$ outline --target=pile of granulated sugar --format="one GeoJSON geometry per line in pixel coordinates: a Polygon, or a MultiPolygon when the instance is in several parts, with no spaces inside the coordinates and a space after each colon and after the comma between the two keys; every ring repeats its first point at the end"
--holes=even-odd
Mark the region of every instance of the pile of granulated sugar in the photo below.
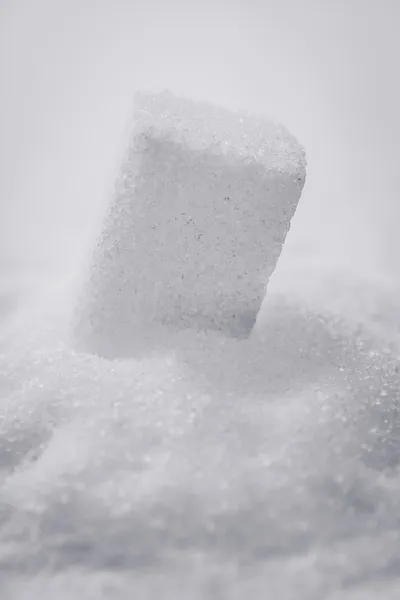
{"type": "Polygon", "coordinates": [[[1,385],[0,586],[5,600],[60,597],[81,600],[96,598],[136,598],[208,599],[211,594],[242,599],[250,592],[255,599],[327,598],[336,590],[348,594],[358,585],[362,590],[369,580],[386,594],[387,576],[399,561],[398,506],[397,410],[400,385],[397,358],[329,332],[318,318],[288,305],[265,324],[265,339],[235,340],[214,332],[180,331],[168,341],[171,347],[139,359],[109,360],[47,343],[28,352],[11,348],[0,357],[1,385]]]}

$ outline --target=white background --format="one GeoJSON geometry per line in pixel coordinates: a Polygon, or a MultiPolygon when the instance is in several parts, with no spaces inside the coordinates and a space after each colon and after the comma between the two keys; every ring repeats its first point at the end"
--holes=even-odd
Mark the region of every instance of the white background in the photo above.
{"type": "Polygon", "coordinates": [[[351,265],[360,271],[379,271],[400,276],[397,257],[400,243],[397,239],[400,140],[399,39],[400,4],[395,0],[208,0],[201,1],[55,0],[0,0],[0,115],[1,141],[0,164],[0,259],[5,270],[14,272],[57,271],[71,265],[105,201],[123,143],[123,133],[135,89],[169,89],[174,92],[267,114],[285,123],[306,147],[309,165],[307,183],[291,235],[291,241],[307,242],[315,255],[331,263],[351,265]]]}

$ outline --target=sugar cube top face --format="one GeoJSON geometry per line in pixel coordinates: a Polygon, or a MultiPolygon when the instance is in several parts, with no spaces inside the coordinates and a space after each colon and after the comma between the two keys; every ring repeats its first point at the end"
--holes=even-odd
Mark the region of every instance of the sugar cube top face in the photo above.
{"type": "Polygon", "coordinates": [[[304,151],[294,137],[283,127],[265,119],[250,115],[243,111],[236,113],[205,103],[195,103],[186,99],[177,99],[171,93],[165,92],[158,95],[138,93],[135,98],[135,111],[133,131],[134,138],[141,133],[151,133],[156,137],[165,137],[183,147],[196,151],[210,153],[217,156],[241,158],[244,164],[261,164],[268,170],[297,173],[304,178],[305,164],[305,156],[304,151]]]}
{"type": "Polygon", "coordinates": [[[76,311],[76,338],[81,346],[98,354],[114,355],[135,353],[140,348],[161,344],[168,331],[188,328],[217,330],[229,336],[242,337],[250,334],[265,294],[268,280],[275,267],[301,193],[305,178],[305,158],[303,149],[285,129],[262,119],[175,97],[167,92],[159,95],[137,94],[131,136],[83,293],[76,311]]]}

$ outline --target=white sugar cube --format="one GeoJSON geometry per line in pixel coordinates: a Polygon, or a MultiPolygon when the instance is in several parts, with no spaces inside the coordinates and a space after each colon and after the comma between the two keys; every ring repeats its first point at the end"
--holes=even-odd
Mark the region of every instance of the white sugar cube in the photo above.
{"type": "Polygon", "coordinates": [[[287,130],[263,119],[176,97],[166,92],[158,95],[137,94],[132,134],[83,292],[76,310],[75,339],[79,346],[96,353],[110,355],[130,354],[149,345],[160,344],[169,331],[187,328],[217,330],[233,337],[247,336],[251,331],[265,294],[268,280],[276,265],[305,181],[305,158],[303,149],[287,130]]]}

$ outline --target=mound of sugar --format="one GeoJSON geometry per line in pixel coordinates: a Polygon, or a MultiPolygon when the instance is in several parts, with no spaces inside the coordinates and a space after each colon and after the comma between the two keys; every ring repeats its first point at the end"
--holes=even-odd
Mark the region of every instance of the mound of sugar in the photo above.
{"type": "Polygon", "coordinates": [[[220,597],[243,598],[251,584],[254,598],[265,598],[266,580],[275,598],[323,598],[327,589],[341,589],[343,582],[385,577],[398,562],[398,412],[400,381],[397,358],[357,347],[354,339],[330,335],[321,319],[288,302],[270,316],[265,344],[254,337],[239,341],[216,332],[179,331],[176,335],[180,353],[141,360],[110,360],[61,348],[24,352],[20,364],[0,353],[0,585],[4,599],[59,598],[93,598],[132,598],[132,589],[139,590],[137,597],[186,598],[209,598],[216,589],[220,597]],[[153,581],[162,581],[168,596],[159,588],[154,591],[153,581]]]}
{"type": "Polygon", "coordinates": [[[251,331],[265,294],[267,283],[279,256],[305,181],[305,160],[303,148],[285,129],[262,119],[175,97],[167,92],[157,95],[137,94],[131,137],[101,234],[94,252],[89,275],[76,309],[74,326],[76,345],[82,349],[108,356],[129,355],[163,343],[167,330],[196,329],[213,329],[234,337],[247,336],[251,331]]]}

